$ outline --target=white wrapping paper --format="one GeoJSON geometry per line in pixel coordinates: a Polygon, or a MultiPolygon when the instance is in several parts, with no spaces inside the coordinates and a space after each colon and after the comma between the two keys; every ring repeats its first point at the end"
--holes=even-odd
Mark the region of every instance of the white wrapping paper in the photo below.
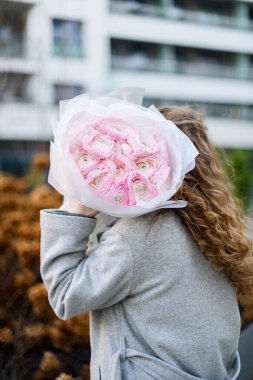
{"type": "Polygon", "coordinates": [[[51,163],[48,181],[53,187],[67,198],[111,216],[122,217],[135,217],[162,208],[174,208],[187,206],[185,201],[171,201],[170,199],[177,191],[181,185],[186,173],[193,169],[198,152],[188,137],[177,128],[173,122],[166,120],[154,106],[147,108],[141,106],[144,90],[137,88],[123,88],[103,96],[93,98],[86,94],[60,102],[60,116],[59,121],[53,123],[54,140],[51,144],[50,151],[50,159],[51,163]],[[150,159],[158,167],[162,166],[156,162],[162,162],[164,169],[159,171],[157,177],[154,173],[148,178],[148,172],[142,171],[139,178],[132,167],[125,170],[124,178],[120,184],[122,189],[118,195],[113,190],[115,183],[113,175],[107,170],[106,175],[109,179],[104,186],[96,187],[99,170],[109,163],[114,171],[116,156],[118,161],[119,144],[123,145],[121,152],[122,167],[126,168],[125,163],[130,161],[129,156],[136,167],[136,173],[141,166],[139,164],[142,158],[149,168],[150,159]],[[115,123],[119,125],[119,129],[124,132],[129,127],[130,132],[125,139],[125,141],[112,137],[110,131],[108,137],[106,129],[101,131],[104,125],[108,128],[116,128],[115,123]],[[80,149],[84,149],[92,162],[98,161],[97,167],[93,165],[90,170],[83,172],[80,162],[80,149]],[[101,136],[105,147],[107,157],[99,155],[101,145],[98,141],[101,136]],[[162,148],[153,148],[154,139],[157,146],[161,146],[165,142],[167,158],[162,148]],[[98,125],[99,131],[93,140],[89,136],[93,136],[98,125]],[[161,173],[166,173],[166,178],[158,178],[161,173]],[[130,182],[129,177],[138,179],[130,182]],[[108,153],[113,145],[112,154],[108,153]],[[126,149],[126,158],[122,156],[126,149]],[[146,153],[149,148],[151,153],[146,153]]]}

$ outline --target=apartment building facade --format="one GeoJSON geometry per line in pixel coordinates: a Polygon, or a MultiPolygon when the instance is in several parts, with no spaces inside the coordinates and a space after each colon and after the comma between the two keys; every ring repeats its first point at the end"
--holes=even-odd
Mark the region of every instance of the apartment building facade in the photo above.
{"type": "Polygon", "coordinates": [[[216,144],[229,148],[238,147],[253,149],[253,2],[234,0],[82,0],[48,0],[0,0],[0,169],[7,170],[19,162],[21,166],[27,165],[31,153],[43,149],[48,149],[49,141],[52,137],[51,118],[57,116],[57,105],[59,101],[88,91],[94,94],[101,94],[122,86],[137,86],[146,88],[144,105],[189,104],[206,112],[210,136],[216,144]]]}

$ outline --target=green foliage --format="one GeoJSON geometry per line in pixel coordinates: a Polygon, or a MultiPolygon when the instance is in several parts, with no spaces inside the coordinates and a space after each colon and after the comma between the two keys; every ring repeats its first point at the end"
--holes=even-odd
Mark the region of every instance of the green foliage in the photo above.
{"type": "Polygon", "coordinates": [[[250,199],[253,182],[253,151],[249,150],[237,149],[233,149],[223,150],[219,148],[218,151],[224,164],[227,173],[231,181],[234,186],[236,195],[242,203],[242,205],[245,211],[249,210],[251,198],[250,199]]]}

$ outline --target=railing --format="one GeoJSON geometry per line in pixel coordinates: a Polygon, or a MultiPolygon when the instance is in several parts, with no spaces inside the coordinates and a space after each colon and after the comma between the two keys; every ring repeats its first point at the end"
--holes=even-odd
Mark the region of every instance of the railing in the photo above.
{"type": "Polygon", "coordinates": [[[227,78],[233,78],[248,79],[247,77],[241,78],[239,74],[237,73],[235,68],[231,66],[226,66],[222,64],[218,64],[203,62],[191,62],[177,61],[176,66],[176,72],[178,73],[194,75],[198,75],[211,76],[227,78]]]}
{"type": "Polygon", "coordinates": [[[150,58],[140,55],[135,55],[123,56],[113,55],[111,61],[111,66],[113,70],[123,70],[146,71],[153,71],[159,73],[167,73],[184,74],[201,76],[220,77],[224,78],[247,79],[253,79],[253,68],[248,72],[240,73],[236,67],[223,65],[224,64],[217,64],[206,62],[188,62],[180,60],[172,61],[174,60],[168,60],[168,61],[156,58],[150,58]]]}
{"type": "Polygon", "coordinates": [[[163,17],[164,15],[164,10],[162,6],[146,4],[138,4],[137,2],[125,1],[110,1],[110,9],[112,12],[127,13],[133,13],[143,15],[150,15],[163,17]]]}
{"type": "Polygon", "coordinates": [[[1,104],[7,103],[5,104],[13,103],[28,104],[32,104],[32,100],[29,97],[29,96],[24,95],[16,96],[13,94],[8,94],[8,96],[7,96],[2,92],[0,90],[0,100],[1,104]]]}
{"type": "Polygon", "coordinates": [[[7,39],[9,40],[3,39],[1,41],[1,36],[0,39],[0,57],[22,57],[23,55],[23,48],[22,43],[19,42],[12,39],[7,39]]]}
{"type": "Polygon", "coordinates": [[[227,16],[216,14],[209,13],[204,11],[197,11],[185,10],[181,8],[173,7],[165,9],[165,16],[169,19],[177,21],[185,21],[209,25],[226,27],[230,28],[247,29],[253,29],[253,23],[247,19],[243,20],[243,23],[235,17],[227,16]]]}
{"type": "Polygon", "coordinates": [[[8,36],[5,36],[4,33],[1,33],[2,30],[0,26],[0,58],[12,59],[20,59],[37,60],[41,58],[42,54],[42,47],[41,40],[32,39],[28,40],[24,40],[19,39],[12,35],[8,36]]]}
{"type": "Polygon", "coordinates": [[[55,43],[53,47],[53,53],[56,57],[57,56],[68,58],[83,58],[84,56],[83,50],[81,45],[79,46],[72,44],[73,45],[68,44],[62,45],[64,44],[57,44],[55,43]]]}
{"type": "Polygon", "coordinates": [[[162,66],[162,61],[158,59],[145,57],[146,56],[142,55],[132,54],[134,55],[124,56],[112,55],[111,64],[112,62],[112,69],[134,70],[139,71],[156,71],[158,72],[167,71],[165,67],[164,70],[162,66]]]}
{"type": "Polygon", "coordinates": [[[29,76],[24,74],[18,74],[6,73],[2,72],[1,74],[0,72],[0,84],[1,82],[0,91],[0,102],[3,103],[15,102],[16,103],[28,103],[32,101],[32,100],[29,96],[27,90],[27,81],[29,76]]]}
{"type": "Polygon", "coordinates": [[[159,17],[176,21],[184,21],[217,26],[242,29],[249,30],[253,30],[253,20],[247,19],[242,21],[234,17],[215,14],[210,13],[203,11],[194,11],[188,10],[178,7],[167,7],[169,6],[143,4],[127,1],[118,1],[110,0],[110,8],[111,12],[116,13],[134,14],[146,16],[150,16],[159,17]]]}
{"type": "Polygon", "coordinates": [[[111,62],[112,69],[117,70],[151,71],[157,72],[172,73],[176,74],[201,75],[205,76],[226,78],[245,79],[253,79],[253,67],[247,72],[240,73],[237,67],[236,67],[219,64],[198,61],[194,62],[190,62],[179,60],[171,61],[173,60],[168,60],[168,61],[156,58],[150,58],[139,55],[119,56],[113,55],[111,62]]]}
{"type": "Polygon", "coordinates": [[[190,101],[186,102],[182,102],[170,99],[144,98],[143,104],[145,107],[149,107],[152,104],[156,106],[157,108],[161,107],[165,105],[183,105],[183,106],[187,105],[199,110],[205,114],[209,117],[218,118],[230,119],[245,120],[253,120],[253,106],[240,105],[234,104],[226,104],[208,103],[194,102],[190,101]]]}

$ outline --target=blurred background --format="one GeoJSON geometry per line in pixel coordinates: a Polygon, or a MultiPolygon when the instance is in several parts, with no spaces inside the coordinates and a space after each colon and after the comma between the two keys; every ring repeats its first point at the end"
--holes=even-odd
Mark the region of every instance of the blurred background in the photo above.
{"type": "Polygon", "coordinates": [[[22,1],[0,0],[0,169],[21,175],[26,173],[30,165],[31,155],[39,151],[48,149],[52,133],[50,120],[57,112],[57,105],[59,101],[88,91],[97,95],[122,86],[138,86],[146,88],[144,105],[187,104],[206,112],[210,135],[216,145],[226,149],[230,158],[239,170],[241,178],[235,183],[247,209],[253,197],[252,183],[253,115],[253,1],[245,0],[65,0],[28,0],[22,1]]]}
{"type": "MultiPolygon", "coordinates": [[[[209,134],[219,151],[244,208],[250,217],[253,211],[253,0],[42,0],[0,0],[0,171],[14,175],[16,179],[5,174],[0,181],[1,198],[8,192],[13,195],[11,202],[9,198],[2,205],[10,217],[9,205],[14,202],[11,222],[2,231],[3,237],[9,227],[17,226],[17,212],[23,212],[26,202],[31,202],[35,214],[29,216],[31,223],[35,221],[39,208],[44,208],[46,203],[54,206],[61,201],[46,188],[34,189],[34,185],[46,180],[48,166],[47,155],[39,153],[49,151],[49,142],[52,137],[51,118],[58,117],[58,102],[84,92],[99,95],[120,87],[129,86],[145,87],[144,106],[153,104],[158,107],[166,104],[189,105],[206,113],[209,134]],[[22,193],[22,203],[12,200],[22,193]],[[26,184],[17,181],[24,181],[18,178],[26,178],[26,184]],[[27,196],[29,189],[36,192],[27,196]]],[[[253,334],[249,327],[241,345],[245,364],[240,380],[252,380],[253,334]]],[[[17,338],[11,325],[8,331],[0,333],[0,341],[7,345],[17,338]]],[[[21,259],[15,273],[34,273],[33,264],[21,259]]],[[[7,369],[3,379],[29,379],[28,373],[18,377],[7,369]]],[[[24,254],[0,239],[0,243],[19,256],[24,254]]],[[[43,328],[32,332],[38,337],[34,341],[41,342],[43,328]]],[[[38,274],[34,278],[26,283],[26,289],[40,280],[38,274]]],[[[26,238],[30,248],[32,239],[21,230],[22,239],[26,238]]],[[[12,351],[9,347],[8,357],[1,360],[11,363],[12,351]]],[[[36,379],[53,378],[42,374],[34,375],[36,379]]],[[[35,359],[43,366],[44,354],[35,359]]],[[[27,294],[28,315],[32,304],[27,294]]],[[[52,349],[54,354],[61,344],[52,349]]],[[[32,255],[27,247],[27,255],[32,255]]]]}

